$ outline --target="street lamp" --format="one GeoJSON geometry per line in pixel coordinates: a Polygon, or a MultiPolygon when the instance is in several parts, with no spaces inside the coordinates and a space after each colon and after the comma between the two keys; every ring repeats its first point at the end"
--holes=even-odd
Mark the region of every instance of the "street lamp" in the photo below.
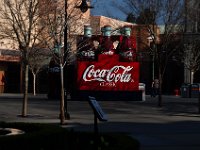
{"type": "Polygon", "coordinates": [[[151,49],[152,59],[152,81],[154,81],[155,75],[155,49],[154,36],[152,35],[150,35],[147,39],[151,48],[153,49],[151,49]]]}
{"type": "Polygon", "coordinates": [[[80,6],[75,6],[75,8],[79,8],[80,9],[82,13],[85,13],[88,9],[95,8],[92,6],[88,6],[87,2],[86,1],[88,0],[82,0],[82,2],[80,6]]]}
{"type": "MultiPolygon", "coordinates": [[[[66,85],[64,88],[64,83],[63,79],[64,81],[63,75],[61,75],[61,89],[62,87],[61,92],[61,111],[60,115],[61,119],[61,123],[63,122],[64,118],[66,119],[70,119],[70,114],[68,113],[67,102],[67,92],[63,90],[66,89],[66,85]]],[[[68,15],[67,11],[68,7],[68,0],[65,0],[65,22],[66,26],[65,24],[64,35],[64,60],[67,61],[68,57],[69,44],[68,41],[68,35],[67,31],[68,27],[67,20],[68,22],[68,15]]],[[[87,2],[87,0],[82,0],[82,3],[78,6],[76,6],[74,7],[80,9],[82,13],[84,13],[89,9],[93,8],[93,7],[88,5],[87,2]]]]}

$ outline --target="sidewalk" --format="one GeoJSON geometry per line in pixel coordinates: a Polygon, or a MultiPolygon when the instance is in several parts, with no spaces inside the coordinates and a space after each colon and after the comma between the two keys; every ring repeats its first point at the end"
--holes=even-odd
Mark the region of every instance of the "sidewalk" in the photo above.
{"type": "MultiPolygon", "coordinates": [[[[23,94],[19,93],[0,93],[0,99],[18,99],[23,98],[23,94]]],[[[34,94],[30,94],[29,93],[28,98],[35,99],[47,99],[47,94],[40,94],[32,95],[34,94]]]]}
{"type": "MultiPolygon", "coordinates": [[[[99,128],[99,132],[124,132],[139,140],[141,144],[141,150],[200,150],[200,114],[198,114],[198,99],[192,98],[181,98],[178,96],[163,96],[163,107],[157,107],[157,98],[151,98],[150,96],[146,96],[146,101],[137,102],[131,101],[100,101],[99,103],[103,110],[108,115],[108,122],[99,122],[98,126],[99,128]]],[[[37,98],[30,95],[30,98],[28,102],[28,108],[29,116],[26,118],[22,118],[18,116],[21,112],[22,102],[22,95],[8,94],[0,95],[0,121],[15,122],[26,122],[49,123],[59,123],[60,121],[58,117],[59,113],[59,107],[60,103],[59,100],[48,100],[46,95],[38,95],[37,98]]],[[[75,130],[88,131],[93,131],[94,115],[87,101],[68,101],[67,104],[71,119],[66,121],[67,125],[63,127],[72,128],[75,130]]]]}

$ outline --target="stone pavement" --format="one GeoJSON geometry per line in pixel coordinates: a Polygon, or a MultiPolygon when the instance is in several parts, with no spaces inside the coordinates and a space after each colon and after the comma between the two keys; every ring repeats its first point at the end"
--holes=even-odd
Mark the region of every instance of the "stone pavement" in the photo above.
{"type": "MultiPolygon", "coordinates": [[[[198,114],[198,98],[181,98],[178,96],[163,96],[163,107],[157,107],[157,98],[151,98],[150,96],[146,96],[146,101],[140,101],[142,102],[134,101],[99,101],[99,103],[108,117],[108,122],[98,122],[99,132],[124,132],[139,140],[141,144],[141,150],[200,150],[200,114],[198,114]]],[[[24,118],[20,117],[22,104],[22,95],[16,94],[0,94],[0,121],[15,122],[27,122],[50,123],[59,123],[59,100],[48,100],[46,95],[29,96],[28,109],[28,117],[24,118]]],[[[93,131],[94,116],[90,105],[85,101],[68,101],[67,104],[71,119],[66,121],[66,125],[63,127],[72,128],[75,130],[88,131],[93,131]]]]}

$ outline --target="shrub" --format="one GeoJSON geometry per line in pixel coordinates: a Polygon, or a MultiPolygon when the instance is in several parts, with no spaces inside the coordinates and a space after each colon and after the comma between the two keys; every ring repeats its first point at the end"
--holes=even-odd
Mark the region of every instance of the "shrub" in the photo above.
{"type": "Polygon", "coordinates": [[[101,150],[139,150],[139,143],[135,140],[124,134],[110,133],[101,134],[95,137],[93,133],[83,132],[76,132],[72,130],[68,130],[59,126],[55,124],[47,124],[27,123],[0,123],[0,128],[16,128],[25,131],[25,134],[9,136],[0,136],[0,150],[9,150],[13,149],[28,150],[81,150],[83,149],[92,150],[96,149],[101,150]]]}

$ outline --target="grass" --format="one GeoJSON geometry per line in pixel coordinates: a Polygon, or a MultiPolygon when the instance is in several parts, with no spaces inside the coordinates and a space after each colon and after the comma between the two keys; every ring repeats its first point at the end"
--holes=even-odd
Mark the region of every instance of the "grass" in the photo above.
{"type": "Polygon", "coordinates": [[[76,132],[72,130],[68,130],[63,128],[58,125],[48,124],[25,123],[10,123],[0,122],[0,128],[16,128],[25,131],[25,134],[10,136],[4,136],[0,135],[0,150],[9,150],[13,149],[28,150],[80,150],[84,149],[91,150],[139,150],[139,142],[136,140],[124,134],[116,133],[110,133],[100,134],[97,138],[98,142],[98,146],[96,146],[95,137],[93,133],[83,132],[76,132]]]}

